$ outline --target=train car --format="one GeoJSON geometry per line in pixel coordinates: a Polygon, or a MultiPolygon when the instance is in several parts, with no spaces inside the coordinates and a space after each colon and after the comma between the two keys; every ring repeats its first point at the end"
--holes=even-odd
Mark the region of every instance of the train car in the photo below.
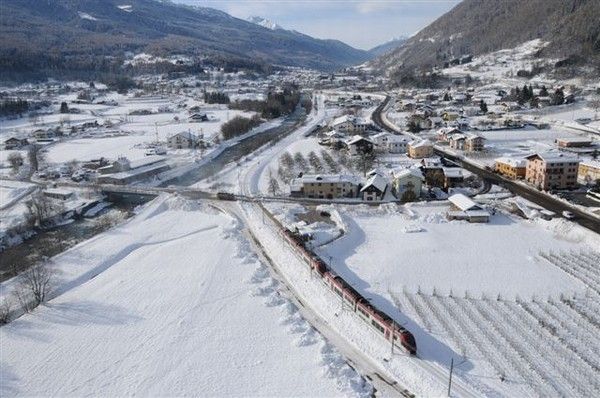
{"type": "Polygon", "coordinates": [[[225,192],[217,192],[216,197],[217,195],[217,199],[222,200],[231,201],[235,201],[236,199],[235,195],[233,193],[225,192]]]}
{"type": "Polygon", "coordinates": [[[404,329],[404,330],[400,332],[400,340],[401,344],[410,354],[411,355],[415,356],[417,352],[417,347],[415,339],[411,332],[407,331],[409,330],[404,329]]]}
{"type": "Polygon", "coordinates": [[[383,338],[397,346],[401,347],[407,351],[411,355],[416,355],[417,349],[415,338],[410,332],[398,324],[389,316],[372,305],[358,292],[342,278],[334,273],[320,258],[310,250],[306,248],[304,241],[297,235],[288,229],[280,226],[280,232],[293,249],[311,270],[315,270],[322,278],[323,282],[339,297],[343,307],[348,308],[359,315],[359,317],[381,334],[383,338]]]}

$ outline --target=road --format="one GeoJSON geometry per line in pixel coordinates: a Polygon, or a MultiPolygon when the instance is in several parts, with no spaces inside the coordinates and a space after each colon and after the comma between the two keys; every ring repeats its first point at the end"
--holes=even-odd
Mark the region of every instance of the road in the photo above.
{"type": "MultiPolygon", "coordinates": [[[[522,197],[538,205],[554,212],[560,214],[564,211],[570,211],[576,216],[572,221],[597,233],[600,233],[600,218],[594,216],[578,207],[540,191],[519,181],[511,180],[493,172],[464,158],[446,150],[440,146],[435,146],[434,150],[437,155],[452,160],[467,170],[477,175],[481,178],[503,187],[507,189],[514,194],[522,197]]],[[[382,112],[391,99],[388,95],[385,101],[375,110],[372,116],[373,121],[382,128],[390,132],[397,133],[399,129],[383,120],[382,116],[382,112]]]]}

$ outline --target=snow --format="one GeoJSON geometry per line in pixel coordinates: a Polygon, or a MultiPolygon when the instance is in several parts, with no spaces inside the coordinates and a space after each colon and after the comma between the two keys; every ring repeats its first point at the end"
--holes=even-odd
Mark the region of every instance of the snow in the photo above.
{"type": "Polygon", "coordinates": [[[90,20],[93,21],[97,21],[98,19],[87,13],[83,12],[78,12],[79,17],[82,19],[90,20]]]}
{"type": "Polygon", "coordinates": [[[36,185],[29,183],[20,181],[6,180],[0,179],[0,209],[5,209],[11,207],[15,203],[25,196],[30,193],[35,189],[36,185]]]}
{"type": "Polygon", "coordinates": [[[430,292],[435,288],[439,292],[462,294],[466,291],[477,296],[485,294],[491,297],[500,294],[505,297],[558,296],[562,293],[585,291],[585,286],[539,260],[539,253],[551,250],[569,250],[590,247],[548,230],[539,225],[522,221],[500,213],[492,216],[489,224],[473,224],[458,221],[446,222],[445,215],[449,205],[415,204],[404,208],[382,208],[377,212],[346,209],[346,218],[351,220],[348,233],[340,239],[320,249],[325,257],[332,256],[335,269],[354,285],[369,284],[368,292],[386,294],[388,290],[401,291],[405,288],[409,291],[415,292],[419,289],[430,292]],[[408,231],[420,230],[420,233],[381,233],[385,231],[400,231],[404,229],[408,231]]]}
{"type": "MultiPolygon", "coordinates": [[[[0,331],[2,343],[1,387],[3,396],[32,395],[74,396],[91,395],[111,396],[134,395],[172,396],[197,395],[199,391],[208,396],[311,396],[370,395],[370,388],[299,314],[297,308],[280,293],[278,282],[271,278],[268,270],[249,250],[248,243],[242,238],[237,221],[206,206],[173,197],[161,196],[126,224],[89,240],[54,258],[54,266],[59,270],[56,297],[43,306],[3,327],[0,331]]],[[[8,296],[11,281],[2,285],[2,297],[8,296]]]]}
{"type": "Polygon", "coordinates": [[[262,17],[256,16],[252,16],[247,18],[247,21],[271,30],[282,30],[283,28],[279,25],[268,19],[262,17]]]}

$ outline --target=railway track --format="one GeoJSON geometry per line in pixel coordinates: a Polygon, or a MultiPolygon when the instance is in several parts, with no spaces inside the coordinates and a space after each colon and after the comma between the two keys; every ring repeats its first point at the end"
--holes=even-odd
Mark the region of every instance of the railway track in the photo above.
{"type": "MultiPolygon", "coordinates": [[[[577,217],[571,221],[600,234],[600,217],[591,214],[574,205],[569,204],[564,201],[519,182],[506,178],[487,169],[463,157],[448,151],[437,145],[434,148],[435,154],[439,156],[450,160],[458,164],[465,169],[477,175],[484,180],[503,187],[507,189],[511,192],[558,214],[560,214],[564,211],[572,212],[577,217]]],[[[389,132],[397,134],[401,132],[397,128],[384,120],[382,116],[383,111],[387,106],[392,97],[387,95],[385,100],[380,106],[376,108],[372,115],[372,120],[381,128],[389,132]]]]}

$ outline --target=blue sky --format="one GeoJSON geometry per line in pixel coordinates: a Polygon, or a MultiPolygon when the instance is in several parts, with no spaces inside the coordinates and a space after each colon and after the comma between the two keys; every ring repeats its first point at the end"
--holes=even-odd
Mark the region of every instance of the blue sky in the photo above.
{"type": "Polygon", "coordinates": [[[357,48],[368,49],[398,36],[410,36],[458,4],[461,0],[302,0],[298,1],[286,0],[176,0],[177,2],[220,9],[236,17],[244,19],[250,16],[259,16],[269,19],[287,29],[293,29],[318,38],[339,39],[357,48]]]}

